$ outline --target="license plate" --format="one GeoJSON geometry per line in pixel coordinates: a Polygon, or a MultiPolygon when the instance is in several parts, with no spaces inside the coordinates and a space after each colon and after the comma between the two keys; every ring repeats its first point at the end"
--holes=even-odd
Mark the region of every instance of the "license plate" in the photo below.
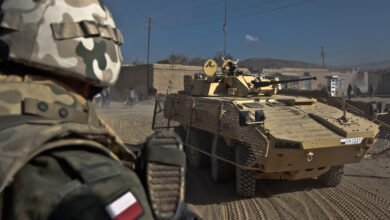
{"type": "Polygon", "coordinates": [[[351,144],[359,144],[363,141],[363,137],[358,137],[360,138],[356,138],[342,139],[340,140],[340,144],[350,145],[351,144]]]}

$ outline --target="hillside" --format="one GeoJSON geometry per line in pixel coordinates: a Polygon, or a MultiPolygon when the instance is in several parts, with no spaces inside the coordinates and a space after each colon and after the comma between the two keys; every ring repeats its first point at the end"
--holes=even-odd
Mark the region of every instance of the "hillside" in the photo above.
{"type": "MultiPolygon", "coordinates": [[[[322,65],[292,60],[287,60],[268,58],[250,58],[239,62],[240,67],[245,67],[253,71],[257,71],[259,65],[260,69],[277,68],[283,68],[287,67],[292,68],[323,68],[322,65]]],[[[360,71],[374,71],[379,70],[390,69],[390,60],[384,60],[384,61],[353,65],[349,66],[326,66],[329,70],[334,71],[349,71],[353,68],[357,69],[358,67],[360,71]]]]}
{"type": "MultiPolygon", "coordinates": [[[[257,72],[258,68],[263,69],[291,68],[323,68],[322,65],[300,61],[292,60],[288,60],[269,58],[248,58],[250,59],[240,60],[238,66],[248,68],[250,71],[257,72]]],[[[362,64],[339,66],[326,66],[326,68],[332,71],[349,71],[353,68],[357,69],[358,67],[360,71],[373,71],[386,69],[390,69],[390,60],[383,60],[385,61],[375,62],[362,64]]],[[[191,59],[183,55],[171,55],[169,59],[162,60],[157,63],[174,63],[178,64],[189,65],[202,66],[206,60],[202,58],[198,57],[191,59]]],[[[221,56],[217,56],[213,58],[219,63],[224,62],[216,59],[221,56]]]]}
{"type": "Polygon", "coordinates": [[[310,63],[299,61],[291,60],[287,60],[268,58],[250,58],[239,62],[240,67],[245,67],[251,70],[252,71],[257,71],[258,67],[261,69],[278,68],[290,67],[291,68],[322,68],[322,66],[317,64],[310,63]]]}
{"type": "Polygon", "coordinates": [[[383,60],[385,61],[375,62],[362,64],[358,64],[354,67],[357,68],[358,68],[363,71],[371,71],[376,70],[389,69],[390,67],[390,60],[383,60]]]}

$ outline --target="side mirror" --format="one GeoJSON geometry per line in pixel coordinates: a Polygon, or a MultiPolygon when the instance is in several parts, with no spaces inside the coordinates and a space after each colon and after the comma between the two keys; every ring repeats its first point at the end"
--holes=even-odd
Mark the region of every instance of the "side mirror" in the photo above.
{"type": "Polygon", "coordinates": [[[376,119],[378,115],[384,115],[388,113],[389,111],[389,107],[386,103],[380,102],[371,102],[370,105],[370,115],[369,115],[371,120],[372,120],[376,119]]]}
{"type": "Polygon", "coordinates": [[[252,121],[250,117],[250,111],[240,111],[239,114],[239,122],[240,126],[245,126],[249,125],[247,123],[252,121]]]}
{"type": "Polygon", "coordinates": [[[251,125],[262,124],[265,120],[266,118],[263,110],[258,110],[256,111],[255,112],[255,122],[250,116],[250,111],[240,111],[239,116],[239,122],[240,126],[246,126],[251,125]]]}
{"type": "Polygon", "coordinates": [[[378,102],[377,104],[378,112],[379,113],[385,114],[388,113],[388,106],[387,104],[382,102],[378,102]]]}
{"type": "Polygon", "coordinates": [[[265,121],[266,118],[263,110],[259,110],[255,111],[255,121],[257,122],[261,122],[265,121]]]}

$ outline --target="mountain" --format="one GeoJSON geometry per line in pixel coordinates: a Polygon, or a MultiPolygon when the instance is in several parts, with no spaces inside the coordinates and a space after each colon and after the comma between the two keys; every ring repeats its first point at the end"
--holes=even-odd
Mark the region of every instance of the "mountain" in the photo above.
{"type": "MultiPolygon", "coordinates": [[[[252,71],[257,71],[259,65],[260,69],[277,68],[288,68],[286,67],[293,68],[323,68],[322,65],[315,64],[306,62],[291,60],[287,60],[268,58],[250,58],[239,62],[239,66],[247,68],[252,71]]],[[[359,68],[360,71],[372,71],[388,69],[390,70],[390,60],[383,60],[385,61],[376,62],[346,66],[326,66],[326,68],[332,71],[340,71],[342,72],[347,71],[351,71],[353,67],[355,69],[359,68]]]]}
{"type": "MultiPolygon", "coordinates": [[[[269,58],[249,58],[238,62],[239,67],[243,67],[247,68],[253,72],[257,72],[258,68],[263,69],[293,68],[323,68],[323,66],[318,64],[311,63],[300,61],[292,60],[288,60],[269,58]]],[[[339,66],[328,66],[324,67],[332,71],[338,71],[343,72],[352,70],[352,68],[358,69],[358,67],[360,71],[372,71],[388,69],[390,70],[390,60],[383,60],[385,61],[375,62],[362,64],[339,66]]],[[[191,59],[183,55],[176,55],[174,54],[169,57],[169,59],[163,60],[158,63],[173,63],[187,65],[193,65],[202,66],[206,60],[198,57],[191,59]]],[[[214,58],[219,64],[223,61],[217,60],[219,56],[216,55],[214,58]]]]}
{"type": "Polygon", "coordinates": [[[250,58],[242,61],[239,61],[239,66],[241,67],[245,67],[252,71],[257,71],[258,67],[261,69],[279,68],[283,68],[287,67],[292,68],[322,68],[322,66],[317,64],[310,63],[299,61],[291,60],[287,60],[268,58],[250,58]]]}
{"type": "Polygon", "coordinates": [[[354,65],[355,70],[357,68],[358,68],[362,71],[373,71],[377,70],[390,69],[390,60],[384,60],[384,61],[368,63],[364,64],[360,64],[354,65]]]}

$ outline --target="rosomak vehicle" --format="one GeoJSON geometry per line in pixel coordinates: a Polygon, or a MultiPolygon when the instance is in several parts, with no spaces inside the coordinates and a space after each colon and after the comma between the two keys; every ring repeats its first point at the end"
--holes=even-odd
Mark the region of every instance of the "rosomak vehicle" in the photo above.
{"type": "Polygon", "coordinates": [[[311,80],[316,78],[308,78],[280,81],[276,78],[272,80],[250,74],[245,74],[237,70],[237,62],[233,60],[227,60],[222,67],[222,73],[216,73],[216,63],[212,60],[207,60],[204,66],[205,73],[184,77],[184,91],[164,97],[164,116],[168,122],[168,127],[174,120],[181,125],[175,127],[175,131],[181,136],[186,147],[187,158],[191,166],[198,168],[211,167],[212,178],[216,181],[224,181],[235,176],[237,194],[246,197],[255,196],[256,179],[277,179],[292,180],[316,178],[327,186],[336,186],[340,183],[343,173],[343,164],[359,162],[373,143],[375,138],[379,131],[379,126],[366,119],[328,105],[319,102],[315,99],[291,96],[277,95],[280,84],[294,81],[311,80]]]}

